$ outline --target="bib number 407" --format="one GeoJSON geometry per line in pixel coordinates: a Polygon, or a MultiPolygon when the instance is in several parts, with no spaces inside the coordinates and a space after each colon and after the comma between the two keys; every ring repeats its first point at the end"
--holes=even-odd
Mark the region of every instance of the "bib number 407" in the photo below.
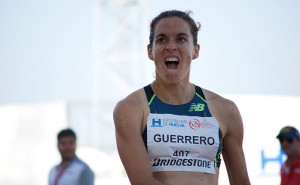
{"type": "Polygon", "coordinates": [[[190,151],[185,151],[179,150],[181,151],[177,150],[173,153],[173,156],[180,156],[178,157],[188,156],[188,155],[190,151]]]}

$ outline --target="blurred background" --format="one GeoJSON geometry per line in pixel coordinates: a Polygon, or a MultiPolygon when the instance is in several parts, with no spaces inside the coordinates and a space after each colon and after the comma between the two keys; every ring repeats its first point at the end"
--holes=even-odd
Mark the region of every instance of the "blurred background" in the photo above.
{"type": "MultiPolygon", "coordinates": [[[[0,165],[0,185],[46,185],[50,168],[61,161],[56,145],[56,135],[59,130],[68,127],[74,128],[78,136],[78,144],[77,155],[89,164],[96,176],[96,185],[129,184],[126,174],[121,163],[116,149],[114,127],[112,114],[115,104],[130,93],[152,82],[155,69],[152,61],[147,58],[146,47],[148,43],[150,21],[162,11],[172,9],[189,10],[193,12],[192,17],[202,25],[199,35],[200,57],[192,62],[191,82],[217,93],[234,101],[239,108],[244,122],[244,150],[249,174],[252,184],[280,184],[279,167],[285,157],[280,151],[279,144],[275,137],[283,126],[292,125],[299,129],[300,121],[299,115],[300,97],[300,62],[299,58],[300,42],[300,2],[296,0],[285,1],[281,0],[223,1],[185,0],[50,0],[0,0],[0,165]]],[[[224,162],[220,172],[220,185],[229,185],[224,162]]]]}

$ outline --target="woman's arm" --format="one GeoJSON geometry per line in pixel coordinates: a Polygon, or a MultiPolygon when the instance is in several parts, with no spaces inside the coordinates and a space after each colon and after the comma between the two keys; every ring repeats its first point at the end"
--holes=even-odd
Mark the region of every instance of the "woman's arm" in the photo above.
{"type": "Polygon", "coordinates": [[[223,147],[222,151],[229,179],[231,185],[250,185],[250,181],[248,175],[246,165],[244,154],[242,146],[243,138],[243,125],[241,116],[237,107],[234,103],[225,99],[223,107],[222,123],[225,130],[225,134],[223,140],[223,147]]]}
{"type": "Polygon", "coordinates": [[[141,185],[145,184],[150,185],[161,185],[160,182],[153,178],[152,173],[152,168],[150,164],[148,156],[141,134],[143,120],[145,115],[144,114],[145,111],[142,105],[137,98],[127,97],[127,98],[119,102],[116,106],[113,114],[115,126],[117,147],[122,162],[124,166],[130,181],[132,185],[141,185]]]}

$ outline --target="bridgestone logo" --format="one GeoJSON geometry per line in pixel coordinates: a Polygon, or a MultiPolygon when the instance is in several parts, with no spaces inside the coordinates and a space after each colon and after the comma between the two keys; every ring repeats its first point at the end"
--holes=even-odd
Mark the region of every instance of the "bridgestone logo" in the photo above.
{"type": "Polygon", "coordinates": [[[152,166],[196,166],[200,167],[211,168],[212,166],[212,161],[201,160],[197,159],[154,159],[153,162],[152,166]]]}

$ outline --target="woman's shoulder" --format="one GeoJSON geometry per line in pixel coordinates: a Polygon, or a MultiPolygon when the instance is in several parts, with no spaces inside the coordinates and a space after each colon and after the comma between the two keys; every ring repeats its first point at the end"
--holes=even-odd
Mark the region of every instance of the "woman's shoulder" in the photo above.
{"type": "Polygon", "coordinates": [[[220,95],[211,91],[204,89],[203,88],[203,92],[207,101],[210,111],[217,117],[221,118],[221,120],[229,120],[237,116],[238,118],[240,115],[238,108],[234,102],[233,101],[223,97],[220,95]]]}
{"type": "Polygon", "coordinates": [[[142,88],[140,89],[139,89],[130,94],[123,99],[118,102],[115,107],[115,111],[118,111],[119,109],[124,110],[132,110],[130,111],[137,109],[137,110],[141,110],[146,104],[147,106],[147,99],[143,88],[142,88]]]}
{"type": "Polygon", "coordinates": [[[237,108],[236,104],[233,101],[223,97],[220,95],[216,93],[209,90],[205,89],[202,88],[204,95],[208,103],[212,104],[215,108],[222,109],[226,108],[227,109],[233,109],[237,108]]]}
{"type": "Polygon", "coordinates": [[[149,112],[149,108],[144,90],[143,89],[139,89],[118,102],[115,107],[113,113],[114,122],[116,126],[116,128],[120,133],[124,131],[124,132],[128,131],[128,127],[130,131],[131,132],[137,131],[136,132],[136,133],[140,133],[143,127],[143,122],[145,119],[145,115],[149,112]]]}
{"type": "Polygon", "coordinates": [[[233,101],[223,97],[211,91],[204,89],[203,88],[203,92],[207,101],[210,111],[219,122],[220,126],[224,132],[225,133],[232,128],[242,125],[242,121],[240,113],[238,108],[234,102],[233,101]]]}

